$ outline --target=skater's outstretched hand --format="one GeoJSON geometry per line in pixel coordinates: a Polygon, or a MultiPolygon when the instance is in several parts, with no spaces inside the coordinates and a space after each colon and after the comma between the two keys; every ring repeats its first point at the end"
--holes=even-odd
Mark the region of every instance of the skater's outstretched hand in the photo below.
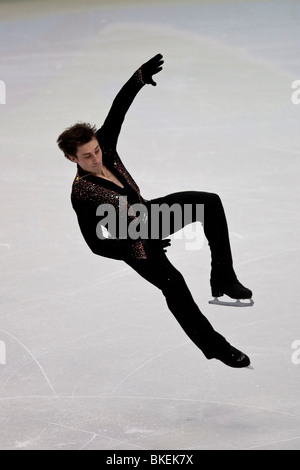
{"type": "Polygon", "coordinates": [[[152,77],[155,73],[156,74],[162,70],[162,64],[164,63],[162,54],[158,54],[142,65],[140,68],[142,75],[143,80],[146,84],[150,84],[154,86],[156,86],[156,81],[155,83],[152,77]]]}

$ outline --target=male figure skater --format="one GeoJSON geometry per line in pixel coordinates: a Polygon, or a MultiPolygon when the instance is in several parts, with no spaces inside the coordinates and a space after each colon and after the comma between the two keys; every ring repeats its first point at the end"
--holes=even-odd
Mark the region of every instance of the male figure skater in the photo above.
{"type": "MultiPolygon", "coordinates": [[[[197,306],[182,275],[171,263],[165,254],[171,240],[165,238],[168,234],[160,232],[159,238],[140,237],[136,239],[118,236],[117,232],[104,234],[104,221],[102,208],[113,207],[119,219],[126,218],[128,224],[134,221],[136,214],[131,210],[134,204],[141,204],[148,210],[147,215],[151,214],[151,208],[153,204],[179,205],[183,210],[188,205],[192,205],[193,211],[188,224],[198,220],[197,205],[204,205],[205,214],[204,229],[211,251],[211,287],[213,296],[218,297],[225,294],[235,299],[250,299],[253,293],[239,282],[234,271],[226,218],[220,198],[217,194],[195,191],[187,191],[170,194],[148,201],[142,197],[138,186],[123,164],[117,152],[117,142],[125,116],[137,93],[147,84],[156,85],[152,77],[162,70],[163,58],[159,53],[140,67],[129,79],[116,96],[102,126],[99,130],[87,123],[78,123],[65,130],[57,139],[58,145],[66,157],[77,165],[77,174],[72,187],[71,201],[78,218],[79,226],[88,246],[95,254],[124,261],[140,275],[161,290],[172,313],[191,340],[199,347],[208,359],[218,359],[228,366],[239,368],[250,366],[250,360],[246,355],[228,343],[212,326],[197,306]]],[[[169,228],[169,236],[181,227],[171,222],[169,228]]],[[[183,219],[181,228],[188,222],[183,219]]],[[[146,218],[150,227],[152,221],[146,218]]],[[[130,302],[130,291],[127,301],[130,302]]]]}

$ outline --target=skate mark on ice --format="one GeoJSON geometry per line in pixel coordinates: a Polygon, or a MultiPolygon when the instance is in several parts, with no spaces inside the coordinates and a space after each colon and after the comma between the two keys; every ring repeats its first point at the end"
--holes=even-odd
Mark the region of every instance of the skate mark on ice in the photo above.
{"type": "MultiPolygon", "coordinates": [[[[294,419],[300,419],[300,415],[294,414],[287,412],[271,408],[267,408],[253,405],[248,405],[243,403],[208,400],[188,398],[165,397],[155,396],[100,396],[98,397],[89,397],[92,398],[115,399],[126,400],[148,400],[169,401],[193,403],[198,403],[216,405],[224,405],[230,407],[236,407],[263,412],[265,412],[280,415],[290,417],[294,419]]],[[[78,398],[86,398],[84,397],[75,397],[78,398]]]]}
{"type": "MultiPolygon", "coordinates": [[[[129,443],[125,440],[119,439],[101,434],[93,431],[90,431],[72,426],[66,424],[45,420],[41,420],[44,422],[48,424],[49,425],[64,428],[70,431],[79,432],[89,435],[88,440],[77,449],[78,450],[82,450],[87,447],[90,443],[94,441],[98,438],[104,439],[116,443],[124,445],[124,444],[128,445],[129,443]]],[[[130,442],[130,446],[134,447],[140,450],[147,450],[140,447],[142,446],[138,446],[130,442]]]]}
{"type": "MultiPolygon", "coordinates": [[[[51,391],[55,397],[59,397],[58,396],[51,383],[45,371],[42,366],[34,355],[24,343],[23,343],[17,338],[13,335],[7,331],[3,329],[0,329],[2,332],[11,338],[15,341],[28,353],[32,360],[37,366],[40,370],[43,376],[51,391]]],[[[17,372],[15,371],[14,371],[4,385],[5,386],[8,382],[8,380],[17,372]]],[[[21,367],[21,368],[28,364],[29,363],[27,360],[26,364],[21,367]]],[[[2,389],[3,392],[3,390],[4,386],[2,389]]]]}
{"type": "Polygon", "coordinates": [[[292,253],[300,250],[300,247],[290,248],[292,249],[283,250],[267,254],[254,258],[238,263],[238,266],[242,266],[245,265],[262,260],[263,259],[270,258],[284,254],[288,253],[292,253]]]}
{"type": "MultiPolygon", "coordinates": [[[[271,415],[277,415],[291,418],[297,424],[300,419],[300,415],[296,415],[291,413],[270,408],[261,407],[253,405],[249,405],[242,403],[207,400],[199,399],[182,398],[151,396],[128,396],[118,395],[114,396],[108,395],[75,396],[62,396],[57,397],[36,397],[38,396],[0,398],[0,402],[5,401],[33,399],[55,400],[56,403],[59,399],[63,400],[70,399],[71,401],[78,400],[88,401],[98,399],[110,401],[119,401],[122,405],[126,406],[126,402],[132,401],[135,402],[141,401],[150,402],[156,401],[182,403],[193,403],[213,406],[218,405],[225,406],[233,409],[235,414],[237,408],[247,411],[252,411],[255,413],[245,418],[248,419],[257,419],[257,412],[263,413],[267,413],[271,415]]],[[[124,445],[129,445],[129,440],[118,439],[93,431],[80,428],[59,422],[59,423],[44,419],[38,420],[49,425],[60,427],[70,431],[79,432],[87,435],[87,439],[82,444],[78,444],[79,449],[85,449],[98,438],[110,442],[114,445],[117,443],[124,445]]],[[[264,447],[282,442],[294,441],[300,438],[297,436],[274,440],[271,437],[269,442],[265,442],[248,448],[252,449],[264,447]]],[[[143,447],[136,445],[131,440],[129,446],[142,450],[143,447]]],[[[78,404],[79,409],[83,409],[82,405],[78,404]]],[[[235,446],[236,450],[241,446],[235,446]]]]}
{"type": "Polygon", "coordinates": [[[95,440],[98,436],[96,433],[93,433],[91,437],[87,442],[80,447],[79,446],[78,450],[82,450],[95,440]]]}
{"type": "Polygon", "coordinates": [[[263,446],[264,447],[277,444],[294,441],[296,440],[300,440],[300,436],[295,437],[286,439],[282,439],[269,442],[258,445],[247,447],[246,448],[247,450],[259,448],[260,450],[263,446]]]}
{"type": "Polygon", "coordinates": [[[166,354],[187,344],[190,341],[185,341],[185,342],[168,349],[151,357],[151,358],[144,362],[125,377],[116,385],[112,391],[112,396],[118,388],[133,375],[138,372],[154,360],[166,354]]]}
{"type": "MultiPolygon", "coordinates": [[[[130,268],[125,267],[117,270],[105,275],[102,279],[99,279],[94,282],[90,282],[90,283],[80,288],[76,287],[76,289],[68,291],[68,295],[78,294],[79,293],[83,293],[87,291],[92,290],[98,286],[109,283],[123,277],[129,272],[130,272],[130,268]]],[[[65,294],[61,294],[56,296],[56,298],[65,298],[65,294]]]]}
{"type": "MultiPolygon", "coordinates": [[[[274,409],[241,403],[233,402],[227,402],[215,400],[211,400],[191,398],[165,397],[157,396],[144,396],[116,395],[115,396],[109,395],[58,395],[51,397],[43,395],[28,395],[26,396],[4,397],[0,397],[0,402],[11,401],[19,401],[31,399],[53,400],[57,401],[58,400],[88,400],[93,399],[112,400],[136,401],[140,400],[143,401],[151,400],[175,402],[198,403],[216,405],[224,405],[230,407],[236,407],[265,412],[289,417],[300,420],[300,415],[274,409]]],[[[49,423],[54,425],[67,427],[76,430],[76,428],[60,423],[49,422],[49,423]]],[[[78,429],[77,430],[88,433],[95,434],[90,431],[78,429]]],[[[47,422],[47,420],[43,420],[43,422],[47,422]]],[[[101,436],[106,438],[108,436],[101,436]]]]}

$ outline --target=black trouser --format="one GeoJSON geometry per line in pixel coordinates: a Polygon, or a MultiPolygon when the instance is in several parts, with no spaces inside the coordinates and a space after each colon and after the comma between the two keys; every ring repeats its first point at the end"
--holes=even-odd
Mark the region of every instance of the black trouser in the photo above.
{"type": "MultiPolygon", "coordinates": [[[[182,275],[171,263],[163,251],[147,259],[135,259],[125,260],[137,273],[161,290],[165,296],[168,307],[191,340],[201,349],[207,358],[212,358],[216,356],[226,348],[228,344],[224,337],[215,331],[210,323],[198,308],[182,275]]],[[[192,191],[171,194],[147,202],[149,217],[151,213],[151,205],[166,204],[170,207],[174,204],[179,204],[184,211],[184,204],[193,205],[193,210],[189,218],[182,217],[182,224],[178,223],[178,217],[172,221],[167,232],[162,229],[160,236],[164,238],[190,223],[198,221],[203,223],[204,232],[210,246],[212,259],[212,266],[211,283],[221,282],[224,276],[228,279],[235,276],[232,265],[232,259],[227,224],[223,206],[218,195],[211,193],[192,191]],[[204,221],[203,218],[203,211],[195,209],[197,204],[204,205],[204,221]]]]}

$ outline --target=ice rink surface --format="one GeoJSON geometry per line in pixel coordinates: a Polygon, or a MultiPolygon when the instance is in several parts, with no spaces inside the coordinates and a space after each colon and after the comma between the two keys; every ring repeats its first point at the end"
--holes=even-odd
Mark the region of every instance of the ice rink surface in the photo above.
{"type": "Polygon", "coordinates": [[[38,1],[19,1],[0,2],[0,66],[1,215],[0,238],[1,273],[0,296],[0,446],[2,450],[24,449],[189,450],[261,450],[300,449],[300,354],[299,234],[300,106],[292,103],[292,83],[300,78],[300,0],[238,1],[165,0],[137,1],[38,1]],[[234,370],[217,361],[209,360],[191,343],[168,310],[161,293],[120,262],[94,256],[82,239],[69,198],[76,167],[63,157],[56,145],[57,136],[68,126],[80,120],[101,126],[116,93],[141,64],[160,51],[164,56],[164,70],[156,77],[157,87],[147,86],[139,93],[127,116],[119,141],[118,153],[148,199],[181,190],[205,190],[220,194],[228,219],[236,271],[241,282],[253,289],[255,305],[251,308],[218,307],[210,304],[209,270],[210,254],[206,241],[200,251],[187,250],[184,239],[173,240],[168,256],[184,276],[200,308],[219,332],[251,357],[253,370],[234,370]]]}

